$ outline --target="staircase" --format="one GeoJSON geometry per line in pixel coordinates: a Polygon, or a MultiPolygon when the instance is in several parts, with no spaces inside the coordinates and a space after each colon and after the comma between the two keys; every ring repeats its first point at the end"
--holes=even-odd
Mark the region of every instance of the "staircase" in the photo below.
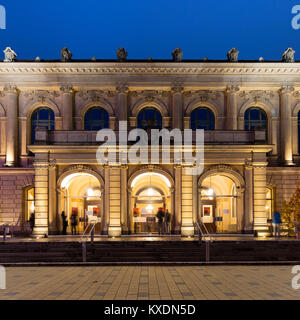
{"type": "MultiPolygon", "coordinates": [[[[205,262],[205,243],[196,241],[100,241],[93,244],[87,242],[87,262],[108,263],[139,263],[143,262],[156,263],[180,263],[205,262]]],[[[216,241],[210,244],[210,262],[236,262],[241,261],[245,262],[276,261],[300,261],[300,241],[216,241]]],[[[78,242],[7,242],[5,243],[0,243],[0,264],[11,263],[35,263],[39,262],[50,263],[82,263],[82,245],[78,242]]]]}

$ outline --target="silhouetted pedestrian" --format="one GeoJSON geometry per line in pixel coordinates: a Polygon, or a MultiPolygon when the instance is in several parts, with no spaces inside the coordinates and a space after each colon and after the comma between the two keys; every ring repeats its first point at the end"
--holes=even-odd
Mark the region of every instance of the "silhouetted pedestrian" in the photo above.
{"type": "Polygon", "coordinates": [[[71,217],[70,221],[71,219],[71,229],[72,235],[77,234],[77,217],[76,213],[72,213],[71,217]]]}
{"type": "Polygon", "coordinates": [[[68,221],[66,215],[65,216],[65,211],[62,211],[61,218],[62,216],[62,234],[64,235],[68,234],[66,233],[68,225],[68,221]]]}
{"type": "Polygon", "coordinates": [[[32,234],[34,229],[35,223],[35,213],[31,213],[29,221],[31,230],[32,234]]]}
{"type": "Polygon", "coordinates": [[[163,227],[164,217],[165,215],[162,209],[160,208],[158,211],[157,216],[156,214],[158,221],[158,231],[159,235],[163,234],[163,227]]]}

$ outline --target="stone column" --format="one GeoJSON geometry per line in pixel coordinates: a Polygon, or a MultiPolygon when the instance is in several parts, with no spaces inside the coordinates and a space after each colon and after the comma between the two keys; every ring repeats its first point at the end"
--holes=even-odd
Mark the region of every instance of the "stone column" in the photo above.
{"type": "Polygon", "coordinates": [[[103,215],[103,232],[104,234],[108,234],[109,217],[110,199],[110,171],[109,166],[106,165],[104,168],[104,175],[105,179],[104,184],[105,182],[104,191],[104,207],[105,209],[103,215]]]}
{"type": "Polygon", "coordinates": [[[266,169],[267,163],[265,158],[266,156],[265,154],[253,153],[253,192],[254,204],[253,208],[254,214],[254,230],[257,231],[258,235],[268,235],[267,219],[268,219],[266,211],[266,169]]]}
{"type": "Polygon", "coordinates": [[[48,233],[48,195],[49,189],[48,185],[49,179],[49,164],[46,160],[44,161],[37,161],[34,163],[35,171],[35,225],[33,233],[33,237],[39,238],[49,234],[48,233]]]}
{"type": "Polygon", "coordinates": [[[128,166],[122,166],[121,169],[121,218],[122,234],[128,234],[128,207],[127,184],[127,176],[128,166]]]}
{"type": "Polygon", "coordinates": [[[226,92],[226,130],[237,130],[238,126],[237,111],[237,94],[239,90],[239,87],[235,85],[232,85],[227,87],[226,92]]]}
{"type": "MultiPolygon", "coordinates": [[[[272,142],[273,148],[272,155],[277,155],[278,153],[278,128],[279,118],[277,117],[272,117],[272,142]]],[[[266,133],[267,135],[267,132],[266,133]]]]}
{"type": "Polygon", "coordinates": [[[253,230],[253,168],[252,163],[248,162],[245,165],[244,173],[245,175],[245,202],[244,209],[245,207],[244,216],[244,229],[247,233],[253,230]]]}
{"type": "Polygon", "coordinates": [[[121,227],[121,186],[120,188],[121,182],[121,171],[120,167],[115,166],[117,167],[111,167],[110,170],[110,182],[109,197],[110,201],[109,208],[109,220],[108,235],[111,237],[120,237],[122,232],[121,227]]]}
{"type": "Polygon", "coordinates": [[[132,201],[132,189],[129,187],[128,186],[127,193],[127,202],[128,208],[127,217],[127,221],[128,233],[131,234],[133,232],[132,227],[133,212],[132,201]]]}
{"type": "Polygon", "coordinates": [[[63,130],[73,130],[73,97],[74,91],[72,86],[65,85],[60,88],[60,90],[62,95],[62,99],[63,121],[63,130]]]}
{"type": "Polygon", "coordinates": [[[174,209],[175,219],[175,232],[176,234],[180,234],[181,230],[182,214],[181,196],[182,194],[182,180],[181,176],[182,172],[182,169],[180,165],[176,165],[174,171],[175,169],[175,205],[174,209]]]}
{"type": "Polygon", "coordinates": [[[14,86],[9,85],[4,88],[6,98],[7,120],[6,143],[6,166],[11,167],[17,165],[17,156],[18,134],[18,89],[14,86]]]}
{"type": "Polygon", "coordinates": [[[193,221],[195,224],[198,220],[197,216],[198,206],[198,175],[193,175],[192,177],[192,181],[193,187],[192,185],[193,190],[192,199],[192,203],[193,209],[192,207],[193,213],[193,221]]]}
{"type": "Polygon", "coordinates": [[[280,132],[281,136],[280,141],[281,139],[281,156],[282,160],[285,165],[294,165],[293,161],[292,146],[292,122],[291,118],[292,114],[291,109],[292,97],[292,93],[295,89],[291,86],[283,86],[280,91],[280,132]]]}
{"type": "Polygon", "coordinates": [[[62,213],[61,212],[57,210],[57,191],[56,182],[57,170],[56,165],[54,160],[50,165],[49,168],[49,230],[51,233],[55,233],[63,228],[62,227],[62,226],[57,223],[61,221],[60,220],[57,215],[62,213]]]}
{"type": "Polygon", "coordinates": [[[176,128],[180,129],[181,131],[183,128],[183,98],[182,94],[183,88],[184,87],[176,86],[172,88],[173,93],[172,100],[172,119],[173,129],[176,128]]]}
{"type": "Polygon", "coordinates": [[[128,102],[127,104],[128,96],[128,88],[126,85],[122,85],[117,87],[118,97],[119,118],[120,121],[128,121],[128,102]]]}

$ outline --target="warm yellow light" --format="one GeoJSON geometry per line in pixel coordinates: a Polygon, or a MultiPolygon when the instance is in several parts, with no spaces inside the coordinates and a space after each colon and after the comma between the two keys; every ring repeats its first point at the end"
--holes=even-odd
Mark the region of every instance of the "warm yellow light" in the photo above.
{"type": "Polygon", "coordinates": [[[89,188],[87,192],[87,194],[90,198],[91,197],[95,194],[94,193],[93,189],[89,188]]]}
{"type": "Polygon", "coordinates": [[[268,206],[265,207],[267,211],[268,209],[269,211],[269,207],[268,206]]]}
{"type": "Polygon", "coordinates": [[[35,208],[34,203],[33,201],[30,208],[31,212],[34,212],[35,208]]]}
{"type": "Polygon", "coordinates": [[[151,188],[149,188],[148,191],[148,196],[154,196],[154,190],[151,188]]]}
{"type": "Polygon", "coordinates": [[[146,208],[147,212],[150,213],[152,212],[154,208],[153,207],[153,206],[149,204],[146,208]]]}
{"type": "Polygon", "coordinates": [[[214,193],[213,189],[211,187],[209,190],[208,189],[206,194],[209,196],[212,196],[214,193]]]}

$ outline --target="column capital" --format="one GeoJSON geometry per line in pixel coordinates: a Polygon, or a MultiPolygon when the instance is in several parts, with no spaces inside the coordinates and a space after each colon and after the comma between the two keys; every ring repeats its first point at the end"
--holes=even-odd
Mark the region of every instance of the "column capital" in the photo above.
{"type": "Polygon", "coordinates": [[[226,90],[225,88],[225,93],[228,94],[235,94],[239,92],[240,88],[238,85],[227,85],[226,90]]]}
{"type": "Polygon", "coordinates": [[[253,162],[249,160],[246,160],[245,163],[245,165],[244,165],[246,169],[251,170],[249,169],[253,169],[253,162]]]}
{"type": "Polygon", "coordinates": [[[122,94],[120,93],[124,94],[127,94],[129,91],[129,87],[125,84],[120,84],[116,86],[116,89],[117,93],[122,94]]]}
{"type": "Polygon", "coordinates": [[[184,91],[184,87],[180,84],[174,84],[171,88],[171,90],[173,94],[182,93],[184,91]]]}
{"type": "Polygon", "coordinates": [[[6,84],[3,90],[4,92],[5,93],[17,94],[16,95],[20,92],[19,91],[16,85],[11,84],[7,84],[7,86],[6,84]]]}
{"type": "Polygon", "coordinates": [[[73,94],[74,92],[73,86],[71,85],[70,85],[64,84],[66,85],[62,85],[60,88],[61,93],[64,94],[73,94]]]}
{"type": "Polygon", "coordinates": [[[283,85],[279,91],[279,92],[281,95],[288,94],[292,94],[292,93],[295,89],[294,90],[294,86],[290,85],[283,85]]]}

